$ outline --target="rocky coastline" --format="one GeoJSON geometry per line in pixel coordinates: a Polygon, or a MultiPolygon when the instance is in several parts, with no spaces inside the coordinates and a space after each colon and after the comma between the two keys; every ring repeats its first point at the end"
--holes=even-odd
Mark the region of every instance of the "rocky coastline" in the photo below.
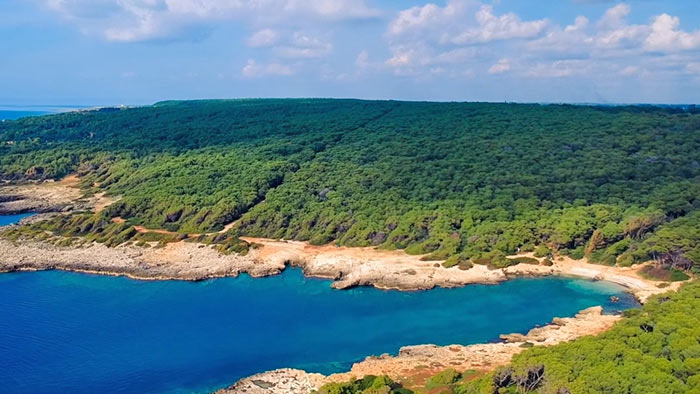
{"type": "Polygon", "coordinates": [[[422,345],[402,347],[396,356],[386,355],[368,357],[363,361],[354,364],[349,372],[326,376],[293,369],[283,369],[266,372],[242,379],[230,387],[219,390],[215,394],[307,394],[327,383],[344,381],[369,375],[386,375],[395,380],[404,380],[416,375],[434,374],[446,369],[489,371],[509,363],[513,356],[532,346],[550,346],[584,336],[597,334],[610,328],[622,317],[602,314],[602,307],[598,306],[580,311],[576,316],[569,318],[555,318],[550,324],[530,330],[527,334],[510,334],[501,336],[502,342],[485,344],[440,346],[432,345],[422,345]]]}
{"type": "Polygon", "coordinates": [[[420,260],[420,256],[411,256],[399,251],[382,251],[371,248],[348,248],[331,246],[313,246],[302,242],[248,239],[261,245],[244,256],[235,254],[224,255],[207,245],[184,241],[168,244],[163,247],[141,247],[130,245],[111,247],[96,243],[79,246],[57,246],[41,241],[0,239],[0,272],[50,270],[54,269],[110,275],[119,275],[142,280],[200,280],[238,275],[244,272],[256,278],[279,274],[288,266],[300,267],[307,277],[330,279],[332,288],[343,289],[358,286],[373,286],[378,288],[406,291],[426,290],[436,287],[457,287],[472,284],[495,284],[517,277],[558,275],[610,281],[624,286],[642,302],[648,297],[678,287],[677,283],[661,289],[655,282],[641,278],[637,273],[640,268],[621,268],[601,266],[564,258],[557,260],[552,266],[524,264],[494,270],[482,265],[477,265],[466,271],[456,267],[446,268],[438,262],[420,260]]]}

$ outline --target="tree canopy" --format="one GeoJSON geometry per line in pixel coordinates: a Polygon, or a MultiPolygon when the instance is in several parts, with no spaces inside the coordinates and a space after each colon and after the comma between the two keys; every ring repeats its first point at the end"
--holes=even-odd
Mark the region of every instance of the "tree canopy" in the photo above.
{"type": "Polygon", "coordinates": [[[629,264],[658,257],[678,261],[678,254],[700,267],[697,245],[697,209],[700,205],[700,113],[693,109],[520,104],[452,103],[306,99],[300,100],[223,100],[168,102],[137,108],[110,108],[0,122],[0,179],[13,180],[56,178],[78,171],[86,190],[122,197],[101,215],[119,216],[134,224],[186,233],[215,231],[240,218],[232,234],[307,240],[318,245],[332,241],[340,245],[398,248],[440,259],[456,256],[463,262],[498,261],[502,255],[541,247],[607,264],[629,264]]]}

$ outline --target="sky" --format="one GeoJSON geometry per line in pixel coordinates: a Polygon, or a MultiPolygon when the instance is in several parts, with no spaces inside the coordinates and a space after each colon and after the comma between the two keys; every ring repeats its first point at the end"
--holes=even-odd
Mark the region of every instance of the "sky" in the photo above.
{"type": "Polygon", "coordinates": [[[449,0],[443,1],[403,0],[0,0],[0,105],[140,105],[167,99],[266,97],[346,97],[376,99],[455,101],[606,103],[700,103],[700,0],[449,0]]]}

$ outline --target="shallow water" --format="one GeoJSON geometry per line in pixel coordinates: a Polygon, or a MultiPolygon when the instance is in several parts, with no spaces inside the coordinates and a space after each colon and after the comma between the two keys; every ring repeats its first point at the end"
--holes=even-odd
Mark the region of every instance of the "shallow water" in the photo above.
{"type": "Polygon", "coordinates": [[[633,298],[616,285],[569,278],[522,278],[495,286],[481,285],[409,293],[363,288],[340,291],[331,289],[328,281],[304,278],[300,270],[288,269],[283,275],[259,279],[244,276],[192,283],[179,281],[153,282],[54,271],[0,274],[0,380],[4,391],[15,393],[103,392],[118,393],[171,393],[208,392],[232,383],[243,376],[280,367],[293,367],[326,373],[347,370],[351,363],[371,354],[396,353],[401,346],[420,343],[465,344],[495,340],[500,333],[525,332],[537,324],[545,324],[556,316],[570,316],[589,306],[604,305],[608,311],[638,306],[633,298]],[[610,304],[610,295],[621,296],[621,303],[610,304]]]}
{"type": "Polygon", "coordinates": [[[4,226],[6,225],[18,223],[21,219],[34,215],[34,213],[21,213],[23,214],[5,215],[0,215],[0,226],[4,226]]]}

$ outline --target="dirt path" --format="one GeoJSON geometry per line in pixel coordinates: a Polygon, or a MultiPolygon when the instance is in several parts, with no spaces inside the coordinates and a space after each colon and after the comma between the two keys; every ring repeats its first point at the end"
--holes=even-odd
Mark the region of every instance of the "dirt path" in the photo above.
{"type": "MultiPolygon", "coordinates": [[[[143,226],[134,225],[133,228],[139,233],[153,233],[167,235],[179,235],[180,233],[175,232],[163,229],[150,229],[143,226]]],[[[189,238],[196,238],[202,235],[224,234],[234,227],[238,220],[237,220],[225,225],[223,229],[216,232],[208,233],[188,233],[187,236],[189,238]]],[[[127,221],[120,217],[114,217],[110,220],[115,223],[124,223],[127,221]]]]}

